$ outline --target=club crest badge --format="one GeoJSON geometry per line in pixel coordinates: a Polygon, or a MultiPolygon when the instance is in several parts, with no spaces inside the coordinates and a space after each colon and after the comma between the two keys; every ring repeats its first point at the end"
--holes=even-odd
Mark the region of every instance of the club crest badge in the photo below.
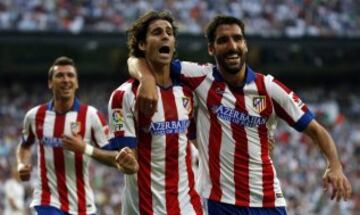
{"type": "Polygon", "coordinates": [[[182,97],[182,100],[183,106],[188,112],[189,114],[192,110],[191,99],[188,97],[182,97]]]}
{"type": "Polygon", "coordinates": [[[266,96],[255,96],[253,99],[253,106],[258,113],[259,113],[266,109],[266,96]]]}
{"type": "Polygon", "coordinates": [[[79,122],[71,122],[70,127],[72,133],[75,134],[79,134],[79,133],[81,129],[81,123],[79,122]]]}
{"type": "Polygon", "coordinates": [[[112,113],[112,119],[115,130],[116,131],[118,131],[122,129],[123,125],[123,117],[121,109],[114,109],[112,113]]]}

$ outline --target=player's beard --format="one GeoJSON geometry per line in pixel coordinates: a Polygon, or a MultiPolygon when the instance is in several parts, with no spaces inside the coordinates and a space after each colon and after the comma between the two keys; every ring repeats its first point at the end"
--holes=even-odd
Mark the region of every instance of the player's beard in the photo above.
{"type": "Polygon", "coordinates": [[[229,51],[228,53],[216,56],[216,59],[220,67],[224,69],[224,72],[235,75],[235,74],[239,73],[246,62],[247,58],[247,52],[244,52],[240,50],[238,51],[229,51]],[[232,54],[238,54],[240,57],[240,61],[238,64],[234,65],[230,65],[230,64],[226,62],[226,57],[232,54]]]}

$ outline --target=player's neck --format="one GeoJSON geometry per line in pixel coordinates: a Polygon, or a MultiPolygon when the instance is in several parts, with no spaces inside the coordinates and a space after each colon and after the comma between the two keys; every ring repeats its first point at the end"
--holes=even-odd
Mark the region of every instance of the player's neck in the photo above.
{"type": "Polygon", "coordinates": [[[54,108],[55,112],[60,113],[65,113],[69,111],[73,106],[74,102],[74,97],[70,98],[58,98],[54,97],[54,108]]]}
{"type": "Polygon", "coordinates": [[[234,74],[233,74],[226,72],[221,72],[222,76],[226,83],[233,87],[240,87],[244,85],[245,77],[246,65],[244,64],[240,71],[238,73],[234,74]]]}
{"type": "Polygon", "coordinates": [[[155,65],[150,63],[149,65],[154,76],[157,84],[163,87],[168,87],[172,85],[172,81],[170,77],[170,66],[168,63],[167,65],[163,64],[159,64],[155,65]]]}

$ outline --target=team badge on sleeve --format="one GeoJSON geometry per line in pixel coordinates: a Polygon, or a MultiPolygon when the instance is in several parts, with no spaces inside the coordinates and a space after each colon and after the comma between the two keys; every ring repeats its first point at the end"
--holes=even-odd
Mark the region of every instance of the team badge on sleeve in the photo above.
{"type": "Polygon", "coordinates": [[[189,97],[182,97],[182,100],[183,106],[188,112],[189,113],[190,113],[192,109],[191,100],[189,97]]]}
{"type": "Polygon", "coordinates": [[[298,95],[293,92],[292,91],[289,95],[293,98],[292,99],[298,106],[299,107],[301,108],[304,104],[298,95]]]}
{"type": "Polygon", "coordinates": [[[123,125],[123,117],[121,109],[113,109],[112,115],[112,119],[111,119],[113,123],[115,131],[118,131],[122,129],[123,125]]]}
{"type": "Polygon", "coordinates": [[[259,113],[263,111],[266,107],[266,96],[255,96],[253,99],[253,106],[256,110],[259,113]]]}
{"type": "Polygon", "coordinates": [[[81,128],[81,123],[79,122],[71,122],[70,127],[72,133],[74,134],[78,134],[80,132],[81,128]]]}

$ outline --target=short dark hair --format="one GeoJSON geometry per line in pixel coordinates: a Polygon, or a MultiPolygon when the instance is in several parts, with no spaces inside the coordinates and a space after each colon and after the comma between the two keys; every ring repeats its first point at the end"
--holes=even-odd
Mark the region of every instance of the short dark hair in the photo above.
{"type": "Polygon", "coordinates": [[[57,66],[64,66],[69,65],[74,67],[76,72],[77,72],[77,70],[73,59],[70,58],[65,56],[61,56],[61,57],[56,58],[50,68],[48,72],[48,80],[51,80],[54,72],[54,67],[57,66]]]}
{"type": "Polygon", "coordinates": [[[127,43],[129,50],[130,51],[129,56],[140,57],[145,57],[145,53],[141,50],[139,49],[138,45],[142,42],[144,42],[146,38],[146,34],[150,23],[156,20],[164,20],[168,21],[171,25],[173,29],[174,36],[176,36],[176,33],[177,29],[174,23],[174,19],[170,12],[168,11],[164,11],[158,12],[154,11],[150,11],[145,14],[136,20],[133,24],[127,31],[127,37],[128,35],[127,43]]]}
{"type": "Polygon", "coordinates": [[[215,17],[214,17],[210,23],[207,26],[205,30],[205,36],[208,40],[208,43],[213,43],[215,40],[215,32],[220,25],[230,25],[235,24],[239,26],[240,27],[244,37],[245,35],[245,26],[243,22],[241,20],[231,16],[219,15],[215,17]]]}

